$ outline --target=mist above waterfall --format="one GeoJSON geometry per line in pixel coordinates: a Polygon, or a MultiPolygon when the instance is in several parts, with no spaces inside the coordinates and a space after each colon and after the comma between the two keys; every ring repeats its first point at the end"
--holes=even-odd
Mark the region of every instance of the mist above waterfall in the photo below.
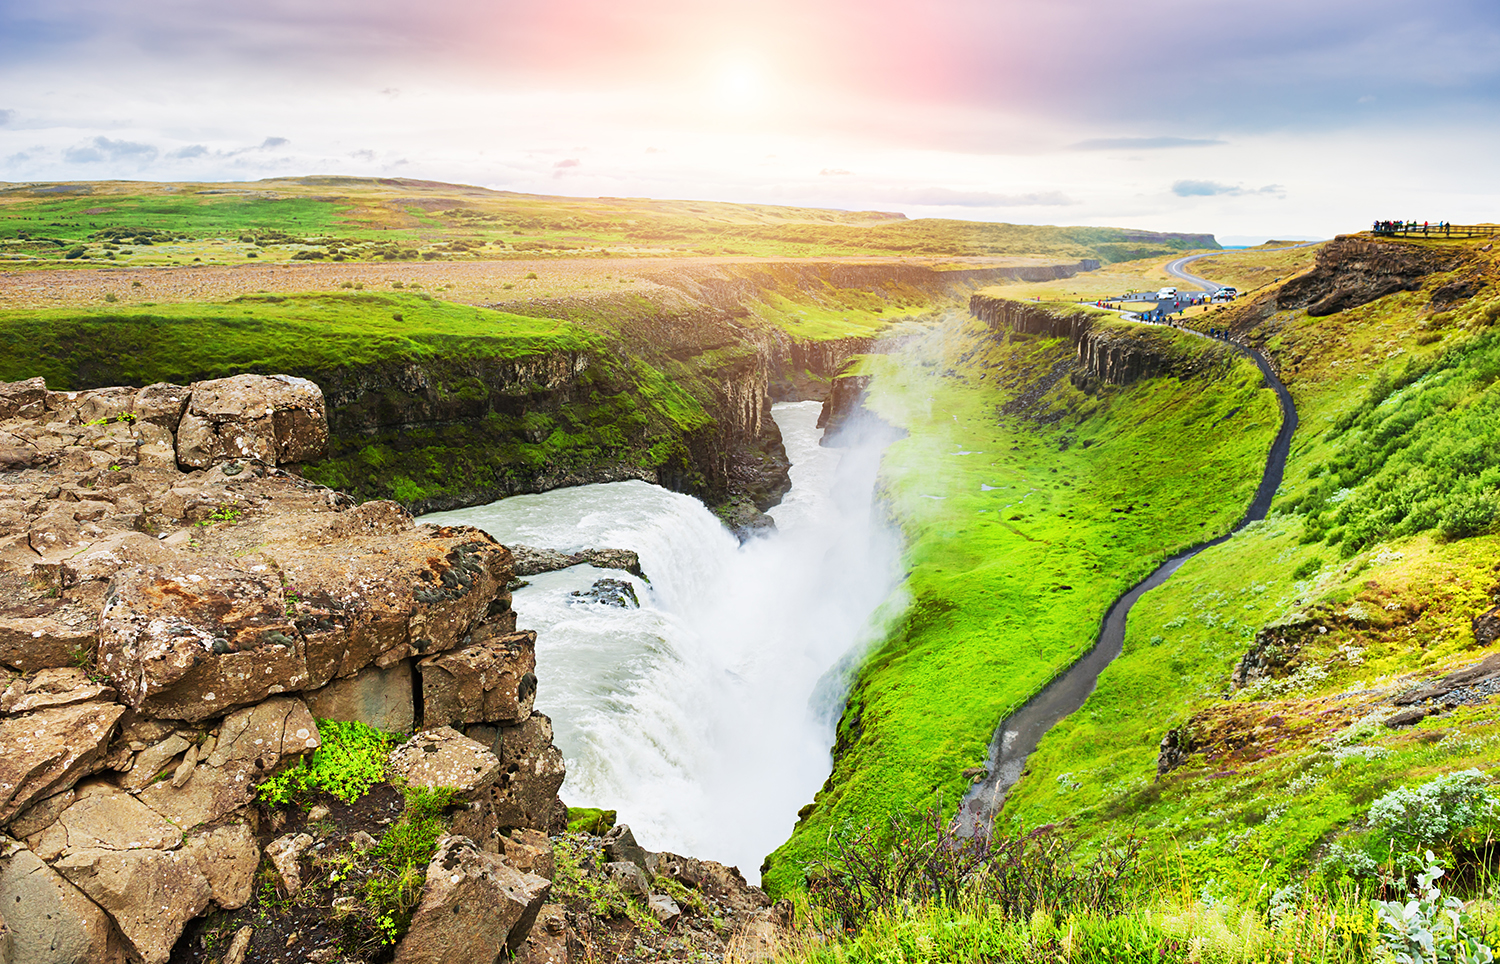
{"type": "Polygon", "coordinates": [[[512,498],[485,506],[425,516],[424,521],[473,523],[503,542],[564,550],[594,547],[633,549],[648,580],[585,566],[537,576],[513,597],[521,628],[537,630],[538,709],[550,715],[569,770],[561,795],[569,805],[616,808],[644,846],[736,864],[753,882],[762,858],[788,837],[797,815],[828,776],[834,725],[845,693],[836,665],[880,636],[877,611],[898,582],[896,537],[879,523],[871,502],[882,439],[874,434],[842,449],[820,447],[816,402],[779,404],[773,409],[792,463],[792,489],[773,512],[777,531],[740,545],[696,499],[641,482],[592,485],[512,498]],[[605,577],[631,581],[641,607],[621,609],[572,595],[605,577]]]}

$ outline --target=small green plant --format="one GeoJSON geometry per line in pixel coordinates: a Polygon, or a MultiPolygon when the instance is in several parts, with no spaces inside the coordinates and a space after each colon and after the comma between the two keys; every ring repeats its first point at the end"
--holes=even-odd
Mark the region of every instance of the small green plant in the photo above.
{"type": "Polygon", "coordinates": [[[257,791],[258,798],[268,805],[279,806],[291,803],[307,804],[315,793],[326,792],[346,803],[352,803],[385,777],[386,758],[397,737],[355,721],[321,720],[317,723],[321,745],[309,760],[305,759],[262,782],[257,791]]]}
{"type": "Polygon", "coordinates": [[[532,271],[527,273],[524,277],[525,280],[537,280],[538,276],[536,272],[532,271]]]}
{"type": "Polygon", "coordinates": [[[1495,958],[1492,949],[1471,933],[1463,902],[1454,896],[1442,894],[1435,881],[1444,875],[1444,869],[1437,865],[1432,851],[1425,853],[1426,869],[1414,877],[1414,890],[1409,901],[1374,901],[1378,923],[1378,936],[1384,957],[1399,964],[1491,964],[1495,958]]]}
{"type": "Polygon", "coordinates": [[[241,510],[230,506],[221,506],[204,519],[195,524],[200,527],[206,527],[221,523],[235,523],[241,518],[242,514],[241,510]]]}
{"type": "Polygon", "coordinates": [[[1321,558],[1315,556],[1306,560],[1298,566],[1292,573],[1293,579],[1298,580],[1303,580],[1308,578],[1315,574],[1322,569],[1324,563],[1321,558]]]}
{"type": "MultiPolygon", "coordinates": [[[[118,296],[111,291],[104,296],[104,300],[108,303],[116,303],[118,300],[118,296]]],[[[111,257],[114,257],[111,252],[111,257]]]]}

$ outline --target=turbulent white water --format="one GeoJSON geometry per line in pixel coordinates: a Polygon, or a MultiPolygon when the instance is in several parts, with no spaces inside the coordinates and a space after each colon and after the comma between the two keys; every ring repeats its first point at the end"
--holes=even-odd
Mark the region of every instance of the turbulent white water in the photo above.
{"type": "Polygon", "coordinates": [[[592,485],[510,498],[490,505],[429,515],[421,521],[472,524],[509,543],[564,550],[601,547],[634,549],[650,582],[586,566],[536,576],[513,597],[521,628],[537,630],[538,709],[550,715],[569,770],[561,795],[570,805],[614,808],[644,846],[736,864],[753,882],[763,857],[788,837],[798,808],[810,801],[830,770],[829,752],[842,689],[818,682],[841,657],[873,638],[872,615],[896,583],[896,542],[871,516],[871,497],[879,453],[874,446],[837,450],[818,446],[818,402],[778,404],[772,409],[792,461],[793,489],[774,511],[777,533],[739,545],[699,501],[643,482],[592,485]],[[621,609],[572,597],[603,577],[628,579],[636,589],[641,608],[621,609]]]}

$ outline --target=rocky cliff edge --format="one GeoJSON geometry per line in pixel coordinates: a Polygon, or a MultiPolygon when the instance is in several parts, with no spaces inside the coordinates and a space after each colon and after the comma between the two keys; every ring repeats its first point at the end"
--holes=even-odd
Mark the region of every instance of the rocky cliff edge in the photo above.
{"type": "MultiPolygon", "coordinates": [[[[352,720],[411,738],[389,753],[390,784],[451,788],[443,835],[395,958],[400,961],[493,960],[516,950],[534,960],[566,961],[577,930],[563,905],[550,904],[552,852],[545,834],[565,828],[567,813],[557,795],[565,771],[547,717],[535,712],[535,633],[517,632],[507,586],[514,576],[511,553],[477,528],[419,525],[395,502],[364,503],[301,479],[296,464],[324,455],[328,435],[323,396],[314,383],[287,376],[242,375],[198,383],[52,393],[39,378],[0,387],[0,964],[264,960],[252,926],[238,927],[226,948],[202,939],[185,949],[184,929],[267,900],[291,902],[302,887],[300,875],[324,848],[370,849],[358,808],[340,808],[344,837],[318,834],[330,812],[292,817],[256,802],[259,784],[320,747],[319,720],[352,720]]],[[[315,928],[288,936],[310,960],[341,960],[349,948],[315,928]]],[[[392,821],[370,811],[370,831],[392,821]]]]}

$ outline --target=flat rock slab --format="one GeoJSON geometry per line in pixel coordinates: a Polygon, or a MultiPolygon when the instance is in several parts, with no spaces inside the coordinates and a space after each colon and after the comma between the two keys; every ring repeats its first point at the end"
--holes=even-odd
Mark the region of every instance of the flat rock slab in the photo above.
{"type": "Polygon", "coordinates": [[[459,725],[478,723],[521,723],[531,716],[537,685],[535,674],[535,632],[523,631],[496,636],[479,643],[426,658],[417,665],[422,676],[424,726],[459,725]]]}
{"type": "Polygon", "coordinates": [[[167,964],[172,948],[188,922],[204,912],[213,894],[193,855],[179,851],[87,849],[67,854],[52,866],[110,915],[135,956],[148,964],[167,964]]]}
{"type": "Polygon", "coordinates": [[[170,565],[130,569],[117,573],[108,586],[100,622],[99,666],[117,685],[125,702],[149,716],[200,721],[278,692],[300,689],[308,677],[302,639],[288,617],[279,579],[271,572],[252,572],[217,563],[185,559],[170,565]]]}
{"type": "Polygon", "coordinates": [[[12,840],[0,837],[0,904],[4,909],[11,940],[12,961],[17,964],[121,964],[126,958],[107,915],[85,895],[28,849],[12,840]]]}
{"type": "Polygon", "coordinates": [[[389,759],[390,773],[411,785],[427,788],[453,787],[466,795],[472,795],[489,787],[499,777],[500,761],[488,748],[449,727],[441,727],[420,732],[391,752],[389,759]]]}

